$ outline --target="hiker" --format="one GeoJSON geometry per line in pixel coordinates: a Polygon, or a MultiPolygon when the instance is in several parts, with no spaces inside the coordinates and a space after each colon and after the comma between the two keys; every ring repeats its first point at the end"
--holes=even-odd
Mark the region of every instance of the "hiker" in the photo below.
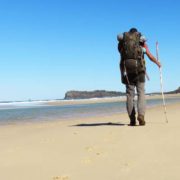
{"type": "Polygon", "coordinates": [[[135,28],[131,28],[128,32],[124,32],[124,33],[117,36],[118,42],[118,50],[121,56],[120,65],[121,75],[121,79],[122,83],[126,85],[126,89],[127,103],[126,101],[127,110],[130,120],[130,125],[135,127],[136,123],[136,113],[134,100],[135,94],[135,87],[136,89],[138,98],[137,101],[137,110],[138,114],[137,119],[139,121],[139,125],[145,125],[145,118],[144,120],[145,112],[145,82],[146,70],[144,57],[145,53],[152,62],[154,62],[160,69],[161,65],[160,62],[158,62],[156,58],[151,54],[146,43],[146,38],[135,28]]]}

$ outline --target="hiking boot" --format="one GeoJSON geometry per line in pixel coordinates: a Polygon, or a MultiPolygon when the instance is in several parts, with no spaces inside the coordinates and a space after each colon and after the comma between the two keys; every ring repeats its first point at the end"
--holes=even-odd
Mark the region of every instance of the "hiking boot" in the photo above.
{"type": "Polygon", "coordinates": [[[128,125],[132,126],[136,126],[136,121],[131,121],[130,119],[130,124],[128,125]]]}
{"type": "Polygon", "coordinates": [[[130,116],[129,115],[130,121],[130,126],[136,126],[136,113],[134,107],[133,110],[130,116]]]}
{"type": "Polygon", "coordinates": [[[137,120],[138,118],[139,124],[140,126],[144,126],[146,122],[145,123],[144,116],[145,115],[138,115],[137,120]]]}

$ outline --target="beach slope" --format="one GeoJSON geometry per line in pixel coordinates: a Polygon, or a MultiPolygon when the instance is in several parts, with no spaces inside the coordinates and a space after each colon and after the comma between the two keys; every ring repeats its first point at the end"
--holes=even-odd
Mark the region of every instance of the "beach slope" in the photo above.
{"type": "Polygon", "coordinates": [[[128,127],[129,120],[126,114],[116,114],[111,116],[80,119],[69,121],[59,121],[44,123],[4,125],[0,127],[0,179],[5,180],[95,180],[156,180],[180,180],[180,175],[179,171],[180,167],[180,158],[179,154],[180,150],[180,104],[172,104],[167,106],[169,124],[165,122],[164,112],[162,107],[156,107],[148,109],[146,116],[147,126],[128,127]]]}

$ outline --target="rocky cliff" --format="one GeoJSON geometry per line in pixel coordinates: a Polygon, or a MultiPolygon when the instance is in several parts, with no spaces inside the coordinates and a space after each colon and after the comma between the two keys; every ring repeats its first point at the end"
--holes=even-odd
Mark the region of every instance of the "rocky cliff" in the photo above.
{"type": "Polygon", "coordinates": [[[81,99],[96,98],[109,97],[113,97],[122,96],[126,94],[122,92],[110,91],[101,90],[97,90],[95,91],[70,91],[66,92],[64,100],[65,99],[81,99]]]}
{"type": "Polygon", "coordinates": [[[165,93],[167,94],[175,94],[180,93],[180,87],[176,89],[176,90],[168,92],[165,93]]]}
{"type": "MultiPolygon", "coordinates": [[[[123,96],[127,94],[123,92],[111,91],[100,90],[96,90],[94,91],[70,91],[66,92],[64,99],[82,99],[97,98],[108,97],[112,97],[123,96]]],[[[173,91],[165,92],[165,94],[175,94],[180,93],[180,87],[178,88],[177,89],[173,91]]],[[[147,93],[150,95],[157,94],[161,94],[161,92],[158,92],[154,93],[147,93]]]]}

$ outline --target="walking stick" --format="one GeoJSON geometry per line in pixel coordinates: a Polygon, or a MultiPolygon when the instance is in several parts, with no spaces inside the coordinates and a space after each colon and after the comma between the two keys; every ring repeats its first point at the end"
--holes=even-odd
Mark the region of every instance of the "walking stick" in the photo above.
{"type": "MultiPolygon", "coordinates": [[[[167,114],[167,112],[165,100],[163,89],[163,83],[162,72],[162,68],[161,67],[159,68],[160,74],[160,78],[161,88],[161,92],[163,101],[164,111],[166,122],[167,123],[168,123],[167,114]]],[[[160,63],[159,56],[159,55],[158,50],[159,52],[158,46],[158,42],[156,42],[156,53],[157,59],[160,63]]]]}

